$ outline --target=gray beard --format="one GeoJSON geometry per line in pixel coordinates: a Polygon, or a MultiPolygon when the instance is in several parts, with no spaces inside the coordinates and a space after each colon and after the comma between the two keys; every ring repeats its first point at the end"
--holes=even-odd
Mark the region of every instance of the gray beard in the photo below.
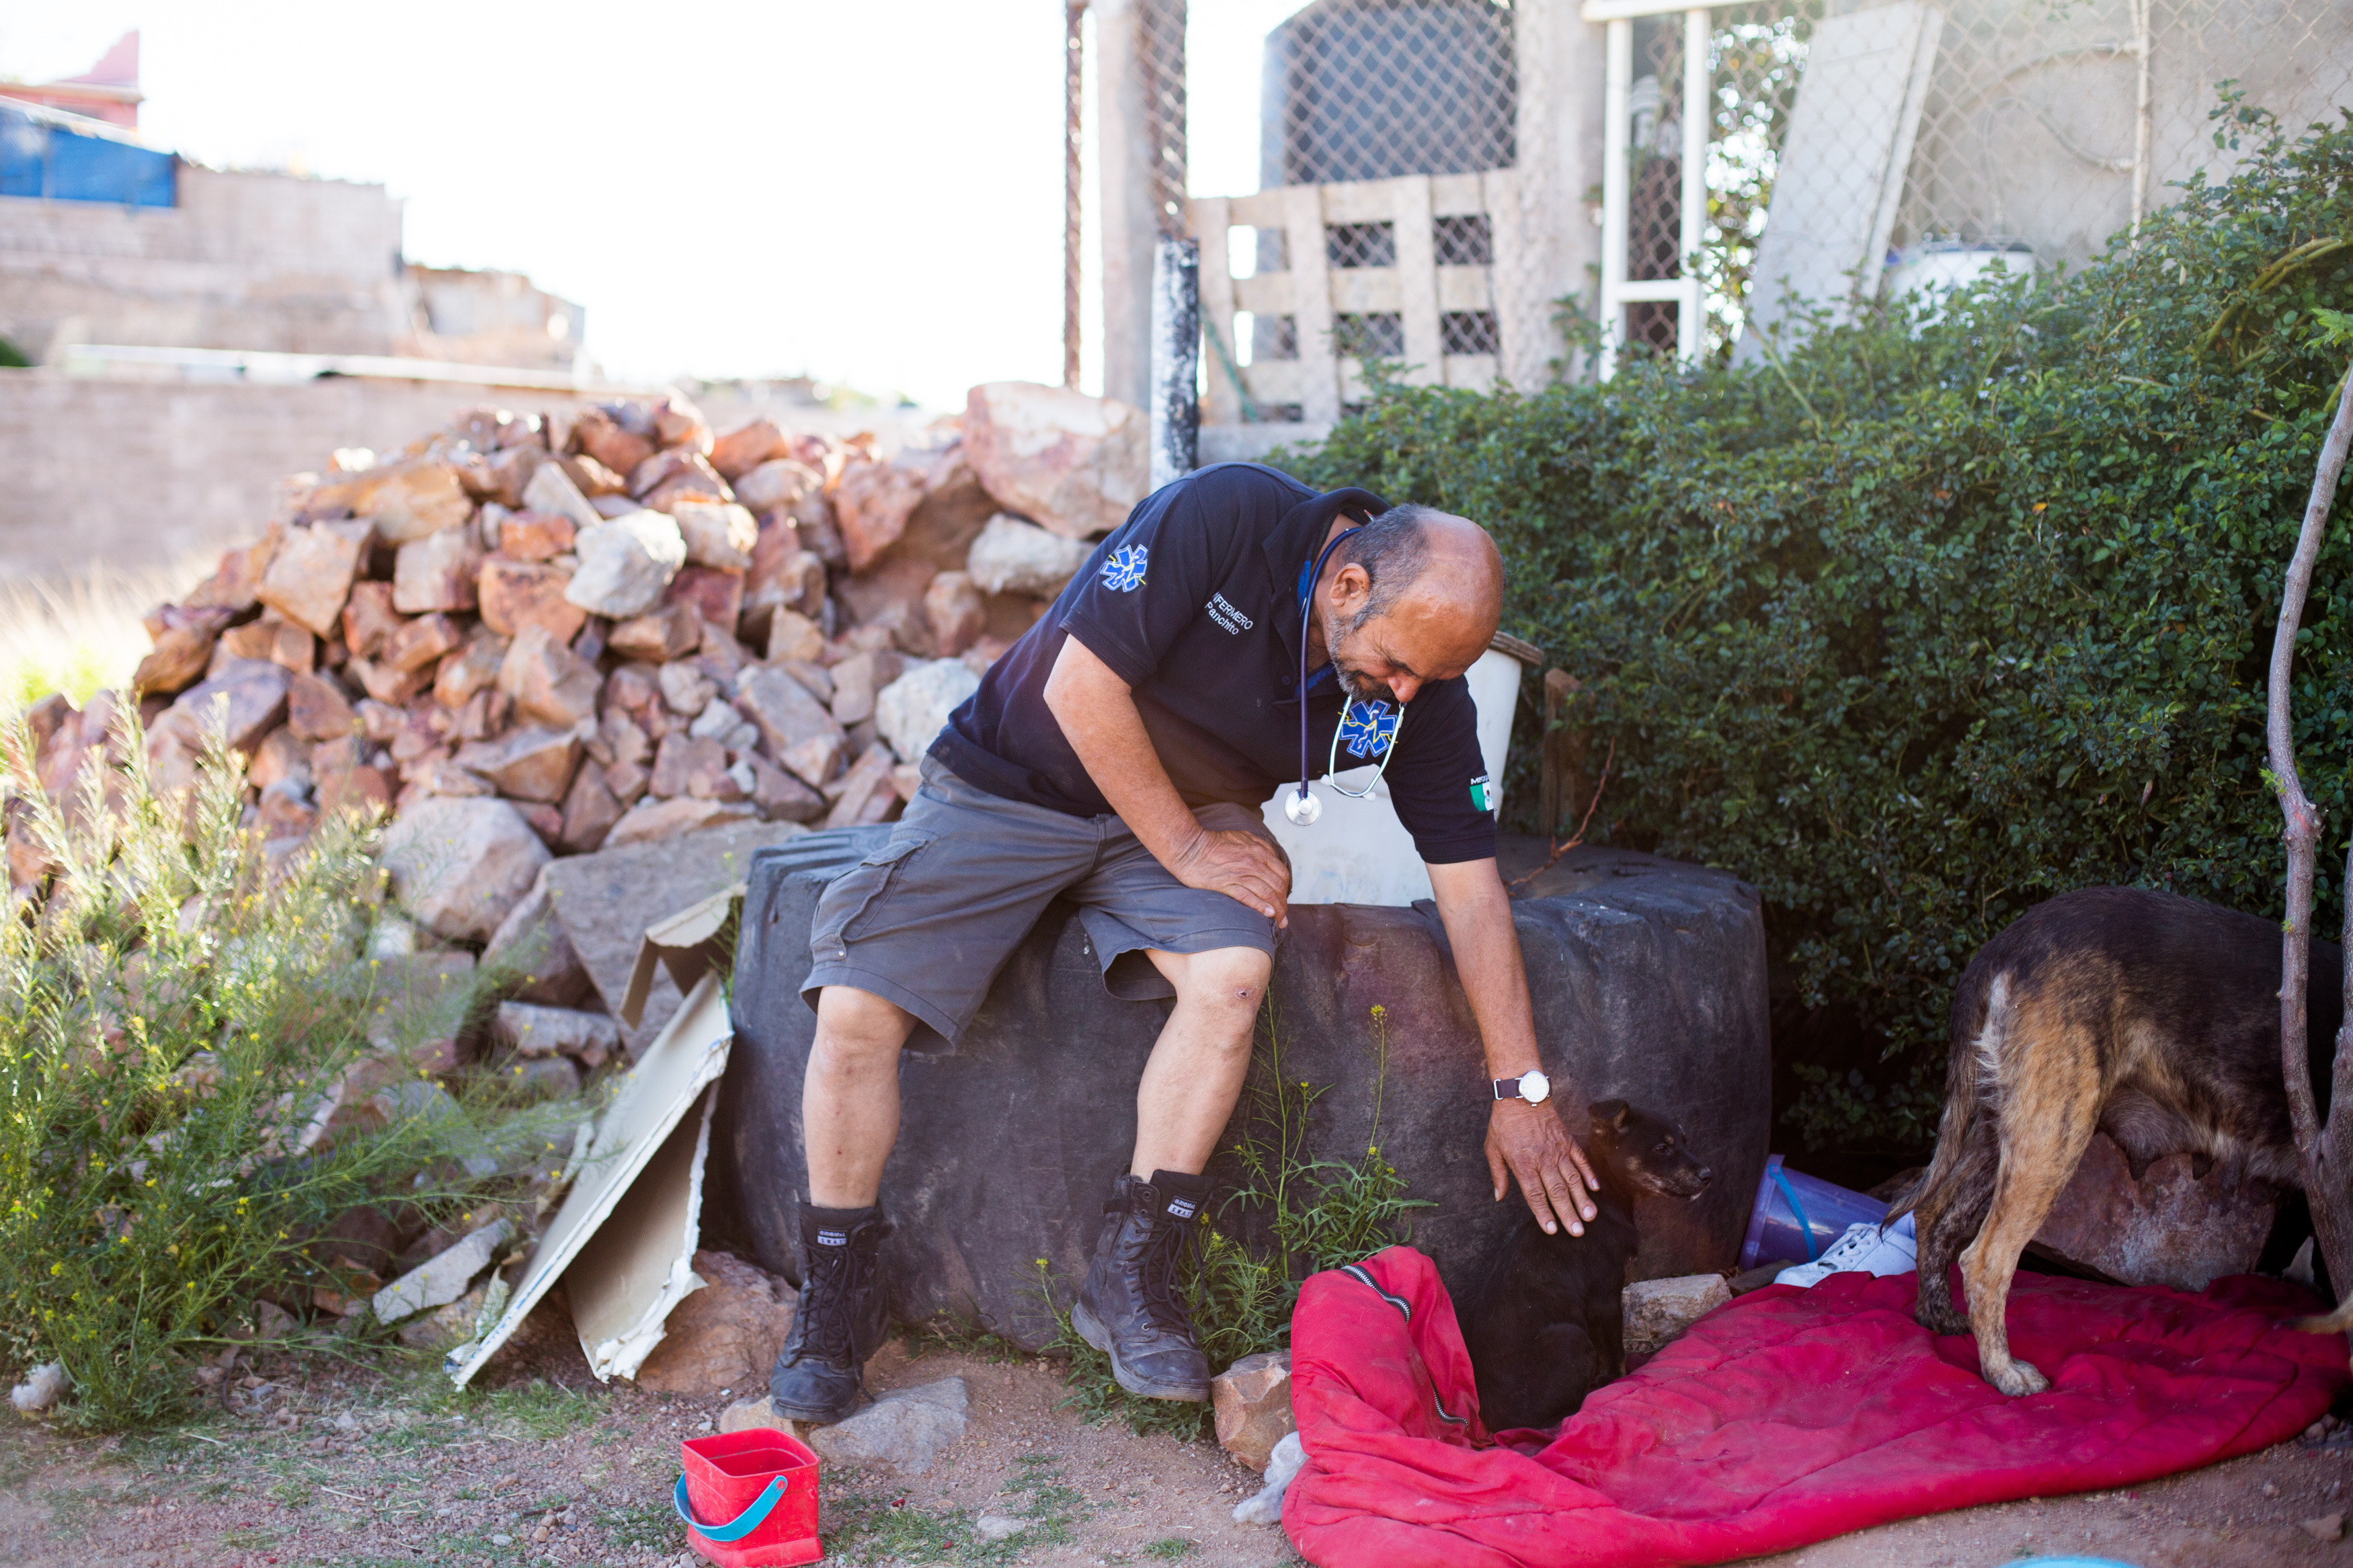
{"type": "MultiPolygon", "coordinates": [[[[1329,658],[1338,684],[1350,702],[1386,702],[1402,708],[1391,689],[1380,682],[1351,671],[1340,664],[1335,655],[1329,658]]],[[[1326,649],[1336,649],[1341,642],[1352,636],[1371,616],[1368,610],[1350,619],[1345,626],[1335,624],[1337,618],[1327,616],[1325,621],[1326,649]]]]}
{"type": "Polygon", "coordinates": [[[1386,702],[1401,707],[1392,690],[1384,684],[1353,673],[1335,664],[1334,668],[1339,685],[1351,702],[1386,702]]]}

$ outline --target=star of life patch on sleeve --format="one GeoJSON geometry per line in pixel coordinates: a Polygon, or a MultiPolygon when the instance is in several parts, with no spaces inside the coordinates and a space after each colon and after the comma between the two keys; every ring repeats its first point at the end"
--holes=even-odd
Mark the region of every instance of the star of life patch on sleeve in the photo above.
{"type": "Polygon", "coordinates": [[[1148,546],[1130,545],[1114,550],[1105,561],[1101,575],[1105,585],[1118,592],[1132,592],[1143,585],[1145,580],[1148,546]]]}

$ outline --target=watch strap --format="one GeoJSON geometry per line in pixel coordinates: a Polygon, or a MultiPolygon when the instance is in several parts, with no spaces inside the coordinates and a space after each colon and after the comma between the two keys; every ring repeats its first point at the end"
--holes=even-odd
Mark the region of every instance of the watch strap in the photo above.
{"type": "Polygon", "coordinates": [[[1498,1100],[1524,1099],[1521,1089],[1521,1079],[1517,1077],[1492,1079],[1493,1098],[1498,1100]]]}

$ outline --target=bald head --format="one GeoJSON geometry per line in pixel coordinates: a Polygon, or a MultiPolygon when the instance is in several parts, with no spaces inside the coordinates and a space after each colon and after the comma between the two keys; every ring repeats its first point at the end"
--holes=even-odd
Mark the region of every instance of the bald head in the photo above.
{"type": "Polygon", "coordinates": [[[1407,702],[1424,681],[1459,676],[1486,650],[1499,625],[1503,584],[1501,555],[1486,531],[1465,519],[1423,506],[1396,507],[1346,537],[1337,572],[1328,572],[1318,595],[1326,612],[1325,637],[1335,663],[1352,688],[1377,696],[1382,688],[1407,702]]]}

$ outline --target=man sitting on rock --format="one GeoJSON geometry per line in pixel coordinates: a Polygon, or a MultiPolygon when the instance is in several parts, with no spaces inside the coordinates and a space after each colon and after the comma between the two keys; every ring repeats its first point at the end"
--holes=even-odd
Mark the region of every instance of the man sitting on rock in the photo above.
{"type": "Polygon", "coordinates": [[[802,1206],[803,1289],[790,1337],[771,1376],[777,1415],[825,1424],[848,1415],[888,1325],[877,1256],[890,1225],[876,1204],[899,1122],[898,1056],[918,1020],[953,1042],[979,1009],[995,976],[1054,897],[1075,902],[1112,995],[1176,1000],[1141,1077],[1133,1162],[1116,1182],[1072,1325],[1136,1394],[1203,1401],[1209,1372],[1175,1288],[1179,1237],[1208,1205],[1206,1168],[1241,1089],[1291,883],[1288,860],[1261,821],[1261,804],[1300,773],[1303,736],[1312,757],[1385,765],[1388,794],[1425,862],[1496,1086],[1484,1149],[1499,1200],[1508,1169],[1546,1231],[1593,1218],[1591,1169],[1546,1094],[1513,915],[1496,869],[1491,798],[1464,673],[1489,646],[1501,616],[1502,560],[1486,532],[1465,520],[1349,489],[1321,495],[1270,468],[1226,463],[1197,471],[1146,497],[953,717],[922,763],[922,786],[883,849],[831,884],[818,905],[805,996],[818,1015],[801,1102],[810,1192],[802,1206]]]}

